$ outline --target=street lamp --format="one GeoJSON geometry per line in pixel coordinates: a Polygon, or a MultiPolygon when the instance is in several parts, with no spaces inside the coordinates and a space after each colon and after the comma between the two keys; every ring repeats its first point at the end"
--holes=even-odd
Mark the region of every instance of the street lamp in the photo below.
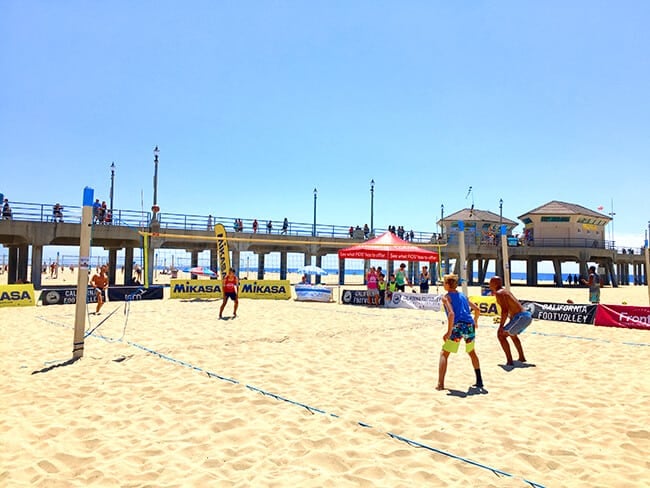
{"type": "Polygon", "coordinates": [[[157,214],[159,210],[157,203],[157,197],[158,175],[158,162],[159,150],[157,145],[153,150],[154,156],[154,178],[153,183],[154,189],[153,193],[152,220],[153,221],[157,220],[157,214]]]}
{"type": "Polygon", "coordinates": [[[316,223],[317,219],[316,217],[317,193],[318,193],[316,188],[315,187],[313,191],[314,199],[314,210],[313,223],[313,227],[312,236],[316,237],[316,223]]]}
{"type": "Polygon", "coordinates": [[[500,212],[499,216],[500,218],[499,223],[500,227],[499,228],[499,232],[501,232],[502,218],[502,213],[503,201],[501,198],[499,201],[499,206],[500,212]]]}
{"type": "Polygon", "coordinates": [[[443,224],[444,218],[444,204],[441,204],[441,211],[440,230],[440,235],[443,236],[444,234],[444,228],[443,224]]]}
{"type": "Polygon", "coordinates": [[[111,171],[111,176],[110,197],[110,205],[111,221],[112,223],[113,217],[114,189],[115,166],[115,165],[113,161],[110,167],[111,171]]]}
{"type": "Polygon", "coordinates": [[[373,178],[370,183],[371,183],[370,191],[371,195],[371,202],[370,225],[370,229],[371,235],[375,236],[374,235],[374,187],[375,183],[373,178]]]}

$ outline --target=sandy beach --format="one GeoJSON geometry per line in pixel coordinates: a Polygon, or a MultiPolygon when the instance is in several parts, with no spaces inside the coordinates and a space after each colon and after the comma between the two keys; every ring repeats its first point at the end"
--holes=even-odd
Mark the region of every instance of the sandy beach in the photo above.
{"type": "MultiPolygon", "coordinates": [[[[650,364],[650,336],[648,331],[537,321],[521,336],[529,363],[506,369],[492,317],[481,317],[476,342],[487,392],[473,395],[474,374],[466,354],[451,355],[444,392],[435,391],[439,353],[445,326],[441,312],[288,301],[241,300],[237,319],[217,321],[219,300],[169,300],[159,301],[105,304],[102,315],[88,317],[88,330],[105,320],[85,342],[84,358],[71,364],[75,305],[0,308],[1,351],[0,484],[7,487],[138,486],[300,487],[531,486],[526,480],[546,486],[625,487],[650,486],[650,384],[646,372],[650,364]]],[[[512,287],[517,298],[554,302],[586,303],[587,289],[512,287]]],[[[603,288],[603,303],[648,305],[647,287],[603,288]]],[[[470,294],[480,294],[479,287],[470,287],[470,294]]],[[[233,314],[229,303],[224,316],[233,314]]]]}

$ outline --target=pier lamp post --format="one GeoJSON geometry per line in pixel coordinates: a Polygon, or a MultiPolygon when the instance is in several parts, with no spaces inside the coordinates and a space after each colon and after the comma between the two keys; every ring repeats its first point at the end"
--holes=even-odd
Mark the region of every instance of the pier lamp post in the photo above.
{"type": "Polygon", "coordinates": [[[158,165],[159,149],[157,145],[153,150],[154,156],[154,171],[153,188],[153,192],[152,221],[157,221],[157,215],[160,209],[157,203],[157,197],[158,175],[158,165]]]}
{"type": "Polygon", "coordinates": [[[316,237],[316,232],[317,212],[317,195],[318,191],[315,187],[313,191],[314,201],[313,226],[312,235],[312,236],[316,237]]]}
{"type": "Polygon", "coordinates": [[[371,196],[370,217],[370,231],[372,236],[374,236],[374,189],[375,183],[373,178],[370,183],[371,184],[370,189],[371,196]]]}
{"type": "Polygon", "coordinates": [[[444,204],[441,204],[441,210],[440,229],[440,235],[443,236],[444,234],[444,228],[443,224],[444,218],[444,204]]]}
{"type": "Polygon", "coordinates": [[[110,197],[110,202],[111,224],[113,220],[113,216],[114,192],[114,186],[115,168],[116,168],[114,163],[113,161],[110,167],[111,171],[111,176],[110,197]]]}
{"type": "Polygon", "coordinates": [[[499,201],[499,207],[500,211],[499,218],[499,222],[500,228],[499,226],[499,231],[501,231],[502,219],[503,219],[502,216],[503,200],[501,198],[499,201]]]}

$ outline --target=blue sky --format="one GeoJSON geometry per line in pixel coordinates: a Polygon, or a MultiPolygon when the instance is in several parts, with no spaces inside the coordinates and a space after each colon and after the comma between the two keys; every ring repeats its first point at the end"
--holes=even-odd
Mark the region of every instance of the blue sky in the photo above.
{"type": "Polygon", "coordinates": [[[475,207],[499,213],[499,198],[503,198],[503,215],[511,219],[554,199],[609,213],[614,205],[616,243],[641,247],[650,216],[647,187],[650,176],[650,1],[458,1],[190,1],[58,1],[0,0],[0,167],[0,191],[13,201],[81,205],[83,187],[91,186],[99,198],[108,200],[111,162],[116,162],[115,208],[138,210],[151,208],[153,189],[153,147],[160,146],[158,201],[163,212],[313,222],[313,187],[318,189],[318,223],[359,226],[370,221],[370,179],[375,179],[374,226],[400,225],[420,231],[434,231],[442,203],[447,214],[471,205],[466,190],[472,185],[475,207]]]}

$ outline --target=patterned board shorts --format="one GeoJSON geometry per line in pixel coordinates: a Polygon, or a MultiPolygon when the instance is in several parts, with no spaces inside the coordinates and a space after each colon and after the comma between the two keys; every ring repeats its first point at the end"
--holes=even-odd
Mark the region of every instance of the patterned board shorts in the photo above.
{"type": "Polygon", "coordinates": [[[443,345],[443,350],[452,353],[457,353],[461,339],[465,340],[465,350],[468,354],[474,350],[475,342],[475,325],[468,323],[455,323],[449,338],[443,345]]]}
{"type": "Polygon", "coordinates": [[[511,335],[517,335],[521,333],[531,324],[532,320],[532,314],[528,311],[523,311],[513,316],[511,320],[504,327],[504,331],[511,335]]]}

